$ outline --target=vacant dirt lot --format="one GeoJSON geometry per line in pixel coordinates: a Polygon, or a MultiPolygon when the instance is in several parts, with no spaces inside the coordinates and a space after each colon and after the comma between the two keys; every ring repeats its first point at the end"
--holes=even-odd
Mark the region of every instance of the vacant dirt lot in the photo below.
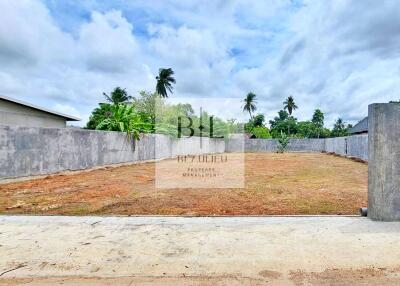
{"type": "Polygon", "coordinates": [[[152,214],[163,215],[272,215],[295,214],[357,214],[359,207],[367,205],[367,165],[347,159],[319,153],[288,153],[284,154],[266,153],[246,153],[245,158],[245,189],[155,189],[155,163],[147,163],[69,174],[63,174],[27,181],[0,185],[0,212],[10,214],[49,214],[82,215],[94,214],[105,215],[115,214],[126,215],[152,214]]]}

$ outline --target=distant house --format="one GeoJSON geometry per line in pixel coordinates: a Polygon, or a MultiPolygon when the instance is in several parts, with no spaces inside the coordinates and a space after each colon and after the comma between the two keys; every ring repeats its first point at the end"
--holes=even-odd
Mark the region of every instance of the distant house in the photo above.
{"type": "Polygon", "coordinates": [[[24,102],[11,98],[6,96],[0,95],[0,125],[18,126],[35,127],[46,127],[61,128],[66,127],[66,121],[78,121],[81,119],[71,116],[53,111],[40,107],[24,102]]]}
{"type": "Polygon", "coordinates": [[[361,134],[367,134],[368,132],[368,117],[366,117],[363,119],[355,125],[349,130],[350,134],[354,135],[361,134]]]}

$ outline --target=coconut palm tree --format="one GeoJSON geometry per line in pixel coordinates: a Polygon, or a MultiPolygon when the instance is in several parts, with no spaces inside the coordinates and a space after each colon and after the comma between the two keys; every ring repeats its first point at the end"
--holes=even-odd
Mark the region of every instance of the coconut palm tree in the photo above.
{"type": "Polygon", "coordinates": [[[292,115],[293,110],[297,109],[298,108],[294,101],[293,97],[291,96],[290,96],[283,102],[284,106],[284,109],[288,111],[289,115],[292,115]]]}
{"type": "Polygon", "coordinates": [[[160,96],[164,98],[168,97],[168,90],[171,94],[173,92],[173,88],[172,84],[176,83],[175,79],[173,76],[174,72],[171,68],[163,69],[165,68],[160,68],[159,70],[159,74],[156,78],[157,82],[156,87],[156,91],[160,96]]]}
{"type": "Polygon", "coordinates": [[[132,96],[129,96],[126,90],[119,87],[116,87],[111,93],[110,95],[103,93],[104,97],[105,95],[106,100],[115,105],[122,104],[120,103],[125,103],[131,99],[132,99],[132,96]]]}
{"type": "Polygon", "coordinates": [[[244,112],[249,112],[250,117],[251,119],[253,118],[252,113],[253,112],[257,109],[255,103],[256,105],[256,94],[249,92],[246,96],[244,100],[243,99],[244,104],[243,109],[244,112]]]}

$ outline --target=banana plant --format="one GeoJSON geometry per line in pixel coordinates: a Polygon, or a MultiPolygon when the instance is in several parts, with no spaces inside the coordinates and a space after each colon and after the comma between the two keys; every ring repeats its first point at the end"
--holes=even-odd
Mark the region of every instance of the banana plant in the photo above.
{"type": "Polygon", "coordinates": [[[112,115],[108,118],[105,119],[97,125],[96,129],[99,130],[116,131],[125,132],[130,140],[140,140],[140,133],[150,133],[153,125],[149,116],[143,113],[139,113],[135,111],[132,105],[124,104],[118,104],[112,106],[112,115]]]}

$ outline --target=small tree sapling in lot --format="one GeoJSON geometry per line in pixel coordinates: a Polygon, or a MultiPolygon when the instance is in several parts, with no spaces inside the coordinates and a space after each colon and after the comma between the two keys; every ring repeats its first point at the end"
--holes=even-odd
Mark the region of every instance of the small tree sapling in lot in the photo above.
{"type": "Polygon", "coordinates": [[[284,153],[286,151],[288,143],[289,143],[289,138],[285,133],[281,131],[281,135],[278,139],[278,148],[277,153],[284,153]]]}

